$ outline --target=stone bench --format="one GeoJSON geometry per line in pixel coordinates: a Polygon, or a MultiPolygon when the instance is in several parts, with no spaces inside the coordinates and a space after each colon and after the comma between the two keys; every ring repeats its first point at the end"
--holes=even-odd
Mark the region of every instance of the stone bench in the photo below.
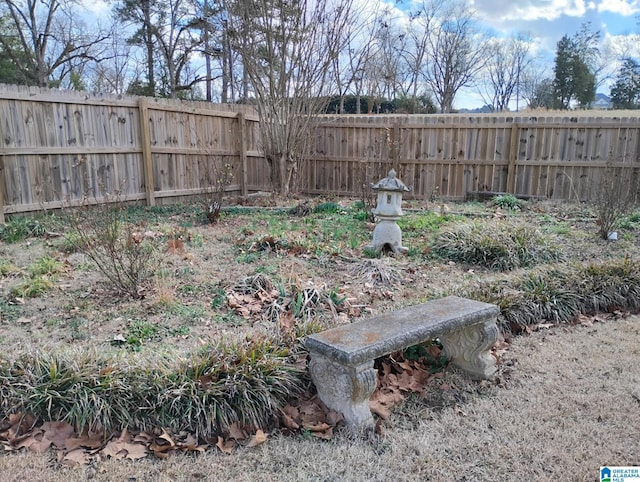
{"type": "Polygon", "coordinates": [[[346,422],[351,428],[368,429],[373,427],[374,421],[369,408],[369,399],[377,385],[377,371],[373,368],[375,359],[402,349],[436,338],[441,341],[445,354],[453,363],[477,379],[488,378],[497,370],[495,360],[490,351],[499,336],[496,321],[499,310],[496,305],[451,296],[387,313],[347,325],[343,325],[307,337],[304,343],[310,353],[309,370],[319,396],[327,407],[343,414],[346,422]]]}

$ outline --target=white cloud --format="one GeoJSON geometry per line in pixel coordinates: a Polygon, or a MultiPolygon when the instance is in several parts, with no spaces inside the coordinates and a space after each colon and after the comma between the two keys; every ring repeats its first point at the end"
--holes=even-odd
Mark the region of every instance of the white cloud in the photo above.
{"type": "Polygon", "coordinates": [[[599,12],[609,12],[626,16],[631,16],[637,14],[640,10],[640,1],[636,0],[603,0],[599,3],[597,8],[599,12]]]}
{"type": "Polygon", "coordinates": [[[552,1],[538,2],[528,4],[515,6],[515,7],[509,16],[511,20],[523,20],[528,21],[544,19],[549,21],[554,20],[564,15],[572,17],[580,17],[586,14],[589,9],[594,9],[595,5],[591,1],[587,5],[584,0],[550,0],[552,1]]]}
{"type": "MultiPolygon", "coordinates": [[[[481,14],[487,15],[487,17],[499,22],[512,21],[534,21],[539,20],[554,21],[562,16],[577,17],[584,16],[588,11],[597,9],[596,3],[592,0],[588,1],[584,0],[544,0],[540,1],[532,0],[518,0],[510,2],[507,4],[493,0],[473,0],[473,4],[481,14]]],[[[614,1],[624,2],[624,0],[609,0],[614,1]]]]}
{"type": "Polygon", "coordinates": [[[108,1],[104,0],[83,0],[81,3],[86,10],[91,14],[99,18],[103,18],[109,16],[111,9],[111,5],[108,1]]]}

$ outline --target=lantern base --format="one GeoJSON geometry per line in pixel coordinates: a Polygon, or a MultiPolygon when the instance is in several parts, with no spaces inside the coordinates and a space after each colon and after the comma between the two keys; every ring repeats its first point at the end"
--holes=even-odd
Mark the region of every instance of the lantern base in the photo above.
{"type": "Polygon", "coordinates": [[[368,249],[374,249],[376,253],[385,252],[392,252],[396,254],[407,254],[408,248],[402,246],[402,233],[400,228],[395,221],[382,219],[375,227],[373,233],[373,240],[372,244],[367,246],[368,249]]]}

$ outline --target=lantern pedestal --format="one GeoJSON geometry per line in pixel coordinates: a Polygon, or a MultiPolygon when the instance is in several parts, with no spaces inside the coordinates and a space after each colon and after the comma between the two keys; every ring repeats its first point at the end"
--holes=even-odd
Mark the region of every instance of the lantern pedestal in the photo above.
{"type": "Polygon", "coordinates": [[[398,218],[387,218],[385,219],[380,219],[373,232],[373,239],[372,244],[367,247],[370,249],[374,249],[377,253],[382,252],[389,252],[405,254],[408,250],[408,248],[402,246],[402,233],[400,228],[396,222],[398,218]]]}

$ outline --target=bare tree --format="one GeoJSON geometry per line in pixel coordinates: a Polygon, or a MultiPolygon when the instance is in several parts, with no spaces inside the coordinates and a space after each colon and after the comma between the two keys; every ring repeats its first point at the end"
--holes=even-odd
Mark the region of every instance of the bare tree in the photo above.
{"type": "Polygon", "coordinates": [[[372,11],[363,9],[351,12],[351,20],[345,24],[345,29],[339,33],[342,37],[342,48],[338,55],[334,56],[331,68],[332,79],[335,85],[335,92],[339,98],[338,113],[344,113],[345,107],[344,103],[345,97],[349,92],[353,92],[357,97],[356,110],[360,114],[360,97],[362,93],[362,81],[364,67],[374,48],[372,40],[374,36],[377,14],[377,7],[372,11]]]}
{"type": "Polygon", "coordinates": [[[196,84],[205,79],[195,74],[186,78],[183,74],[193,55],[202,48],[203,40],[199,34],[202,28],[202,20],[197,17],[194,3],[189,0],[169,0],[163,3],[165,10],[159,12],[158,20],[153,31],[163,63],[162,64],[165,70],[165,86],[169,97],[176,98],[181,91],[188,91],[196,84]]]}
{"type": "Polygon", "coordinates": [[[101,44],[108,36],[102,32],[89,34],[80,22],[76,10],[78,6],[70,0],[1,0],[0,4],[7,10],[7,32],[0,33],[0,43],[5,54],[9,57],[25,78],[32,79],[35,84],[46,88],[54,80],[58,84],[82,63],[101,61],[103,54],[101,44]]]}
{"type": "Polygon", "coordinates": [[[126,36],[119,22],[114,22],[111,27],[109,37],[104,43],[105,47],[105,54],[109,57],[93,65],[88,73],[90,87],[93,91],[98,92],[118,94],[123,94],[127,91],[127,86],[131,81],[140,77],[140,72],[137,71],[139,60],[135,56],[134,48],[130,43],[125,40],[126,36]]]}
{"type": "Polygon", "coordinates": [[[429,0],[424,6],[425,14],[432,18],[429,39],[430,58],[425,71],[425,79],[434,94],[442,112],[452,112],[455,95],[463,87],[468,87],[473,85],[479,72],[483,69],[487,59],[486,42],[476,28],[474,13],[467,4],[462,1],[455,1],[451,3],[441,3],[436,0],[429,0]]]}
{"type": "Polygon", "coordinates": [[[423,8],[419,8],[418,10],[409,14],[409,23],[406,29],[406,37],[405,48],[400,52],[400,56],[405,66],[407,75],[403,84],[403,94],[414,99],[418,96],[421,86],[421,81],[423,77],[422,69],[426,63],[429,53],[429,38],[433,17],[429,14],[434,13],[423,8]]]}
{"type": "Polygon", "coordinates": [[[512,37],[505,39],[493,39],[487,44],[489,56],[486,64],[484,90],[480,92],[485,102],[493,106],[494,110],[498,112],[508,110],[509,104],[514,95],[519,96],[520,87],[526,70],[533,60],[529,54],[531,46],[529,41],[521,37],[512,37]]]}
{"type": "Polygon", "coordinates": [[[316,115],[325,108],[327,100],[326,96],[331,64],[342,46],[343,37],[338,34],[349,20],[350,0],[338,0],[334,3],[276,0],[257,0],[249,4],[241,1],[229,4],[232,40],[232,45],[241,55],[244,71],[250,84],[252,97],[260,116],[261,142],[265,157],[271,169],[271,179],[275,190],[285,195],[290,192],[299,162],[306,150],[311,125],[316,115]],[[242,34],[248,30],[252,36],[242,34]]]}

